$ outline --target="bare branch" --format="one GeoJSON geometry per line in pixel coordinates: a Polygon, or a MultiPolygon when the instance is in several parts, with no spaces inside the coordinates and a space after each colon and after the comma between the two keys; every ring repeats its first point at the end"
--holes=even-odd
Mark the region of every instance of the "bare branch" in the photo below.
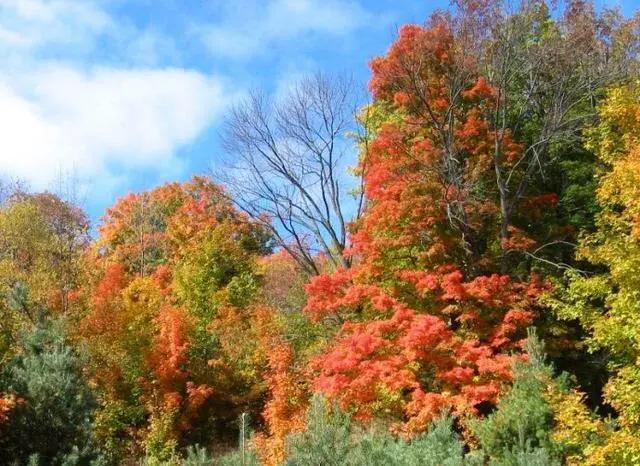
{"type": "Polygon", "coordinates": [[[356,163],[355,140],[349,136],[359,129],[355,115],[358,103],[353,82],[349,79],[316,74],[305,78],[292,87],[285,97],[275,102],[261,93],[255,92],[231,110],[222,135],[223,144],[227,157],[226,163],[214,171],[214,177],[225,185],[235,205],[252,218],[267,224],[273,222],[270,227],[278,244],[290,252],[308,273],[318,274],[314,258],[318,251],[322,252],[335,267],[349,267],[350,261],[343,253],[347,245],[347,224],[361,214],[363,204],[361,190],[356,198],[348,198],[350,186],[357,187],[357,180],[349,180],[346,174],[347,165],[356,163]]]}

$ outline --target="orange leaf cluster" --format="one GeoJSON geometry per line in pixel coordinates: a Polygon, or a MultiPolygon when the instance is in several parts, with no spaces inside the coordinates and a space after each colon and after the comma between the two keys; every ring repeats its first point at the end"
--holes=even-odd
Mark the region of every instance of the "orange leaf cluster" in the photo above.
{"type": "Polygon", "coordinates": [[[507,275],[480,276],[468,282],[463,281],[461,272],[448,266],[433,272],[407,271],[400,274],[405,287],[410,284],[431,303],[431,308],[424,311],[412,308],[375,286],[347,285],[342,279],[347,272],[339,271],[337,283],[331,283],[331,277],[322,276],[312,281],[309,287],[311,310],[317,316],[321,309],[337,311],[341,307],[359,307],[369,309],[373,318],[360,322],[348,322],[343,325],[340,338],[323,354],[312,362],[318,373],[314,387],[340,399],[345,407],[362,417],[373,415],[381,407],[394,410],[407,420],[399,429],[408,433],[420,432],[445,407],[460,412],[475,412],[479,404],[495,402],[503,384],[510,381],[512,363],[521,356],[510,354],[520,346],[518,336],[533,321],[534,313],[528,309],[543,285],[535,281],[525,284],[512,282],[507,275]],[[385,396],[394,402],[388,406],[384,404],[385,396]],[[322,305],[322,296],[328,297],[326,306],[322,305]]]}
{"type": "Polygon", "coordinates": [[[293,366],[293,352],[289,345],[283,343],[274,345],[269,352],[269,368],[265,376],[270,395],[263,412],[263,416],[268,426],[268,431],[257,436],[255,440],[256,446],[265,466],[276,466],[282,464],[285,458],[285,445],[287,434],[303,429],[307,395],[302,377],[293,366]]]}

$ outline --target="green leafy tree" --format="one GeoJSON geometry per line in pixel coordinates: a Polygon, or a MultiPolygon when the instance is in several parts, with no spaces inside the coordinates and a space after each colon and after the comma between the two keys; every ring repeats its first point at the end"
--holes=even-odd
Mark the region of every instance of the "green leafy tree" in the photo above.
{"type": "Polygon", "coordinates": [[[324,465],[328,466],[344,464],[345,459],[348,455],[351,448],[351,420],[347,414],[338,409],[329,412],[325,399],[317,394],[311,401],[305,432],[293,435],[290,439],[290,453],[287,466],[316,465],[324,465]]]}
{"type": "Polygon", "coordinates": [[[99,457],[92,438],[92,418],[95,402],[93,395],[82,373],[81,359],[65,340],[60,322],[42,322],[32,331],[25,333],[20,343],[21,352],[11,360],[2,373],[1,390],[15,395],[21,401],[2,428],[0,439],[1,456],[9,463],[58,465],[67,464],[88,464],[99,457]]]}
{"type": "Polygon", "coordinates": [[[561,446],[552,438],[554,417],[554,411],[546,396],[547,386],[552,380],[552,368],[545,363],[541,342],[534,333],[530,332],[527,344],[528,361],[516,365],[513,385],[510,390],[499,402],[496,410],[484,419],[470,421],[471,429],[479,441],[481,449],[472,455],[481,457],[496,466],[555,465],[561,464],[561,446]]]}

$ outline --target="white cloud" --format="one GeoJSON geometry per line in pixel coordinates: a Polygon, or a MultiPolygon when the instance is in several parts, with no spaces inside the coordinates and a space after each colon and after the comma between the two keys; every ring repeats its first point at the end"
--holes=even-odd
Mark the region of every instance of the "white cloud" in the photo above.
{"type": "Polygon", "coordinates": [[[212,54],[229,58],[247,58],[267,50],[275,43],[282,40],[299,38],[307,34],[321,33],[325,35],[342,35],[353,31],[371,22],[371,15],[356,2],[341,0],[271,0],[264,2],[246,0],[229,3],[223,14],[224,18],[220,24],[196,27],[197,32],[212,54]]]}
{"type": "Polygon", "coordinates": [[[54,65],[34,71],[20,83],[0,83],[0,126],[3,136],[0,140],[0,170],[6,175],[28,180],[37,188],[44,188],[61,172],[72,171],[84,179],[90,178],[97,182],[102,178],[119,175],[126,171],[144,168],[156,171],[172,169],[180,165],[175,155],[177,149],[193,140],[218,116],[227,103],[226,93],[219,79],[205,76],[198,72],[179,69],[136,69],[124,70],[101,68],[84,73],[62,65],[54,65]]]}
{"type": "Polygon", "coordinates": [[[92,38],[114,26],[112,18],[95,4],[88,0],[79,1],[75,0],[0,0],[0,42],[14,47],[33,48],[44,45],[73,45],[83,47],[89,47],[93,45],[92,38]]]}
{"type": "Polygon", "coordinates": [[[110,203],[117,190],[131,189],[136,174],[167,177],[180,175],[186,164],[175,153],[193,141],[212,124],[227,104],[230,93],[219,76],[209,76],[200,71],[162,65],[176,50],[173,40],[150,27],[140,28],[130,21],[113,18],[106,8],[113,0],[0,0],[0,53],[4,58],[0,66],[0,177],[8,176],[29,182],[34,189],[47,189],[61,174],[70,173],[91,186],[92,193],[101,198],[101,203],[110,203]]]}
{"type": "Polygon", "coordinates": [[[9,59],[13,67],[28,64],[41,53],[64,57],[75,62],[92,61],[97,56],[108,57],[110,62],[114,62],[149,66],[161,63],[167,58],[174,62],[179,52],[172,36],[160,32],[150,25],[143,28],[126,18],[114,18],[102,7],[113,4],[115,0],[20,0],[0,0],[0,54],[9,59]]]}
{"type": "MultiPolygon", "coordinates": [[[[162,23],[135,22],[132,16],[111,16],[120,0],[0,0],[0,123],[0,176],[10,176],[29,181],[35,189],[47,188],[61,173],[72,173],[82,180],[91,180],[92,191],[97,196],[120,194],[114,191],[140,186],[133,178],[140,174],[148,178],[161,175],[164,179],[180,175],[188,162],[176,154],[213,124],[236,93],[219,77],[180,67],[185,41],[166,32],[162,23]]],[[[310,35],[342,36],[373,22],[373,18],[354,0],[239,0],[232,2],[218,2],[223,14],[214,23],[198,26],[196,33],[217,56],[249,57],[287,41],[301,40],[310,35]]],[[[104,205],[113,199],[101,198],[104,205]]],[[[298,68],[307,68],[305,64],[297,63],[298,68]]],[[[144,0],[150,9],[155,5],[144,0]]]]}

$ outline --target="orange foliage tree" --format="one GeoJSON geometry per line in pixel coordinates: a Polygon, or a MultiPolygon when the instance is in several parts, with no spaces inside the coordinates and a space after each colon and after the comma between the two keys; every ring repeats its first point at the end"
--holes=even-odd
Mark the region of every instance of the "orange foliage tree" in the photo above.
{"type": "Polygon", "coordinates": [[[268,362],[256,339],[246,337],[252,330],[254,304],[260,280],[254,261],[269,249],[269,238],[263,229],[236,212],[219,187],[203,177],[183,184],[171,183],[144,193],[127,195],[108,210],[99,229],[100,236],[87,260],[91,283],[85,290],[91,311],[81,322],[79,335],[92,349],[92,375],[101,392],[103,408],[98,416],[98,434],[111,439],[129,438],[128,444],[113,447],[123,449],[136,448],[137,438],[147,436],[146,452],[164,461],[185,435],[195,437],[185,440],[198,441],[198,432],[234,421],[237,414],[245,409],[256,409],[263,389],[261,374],[268,362]]]}
{"type": "Polygon", "coordinates": [[[494,129],[485,114],[496,105],[498,90],[489,84],[469,57],[461,57],[460,32],[452,18],[436,14],[427,26],[404,26],[387,54],[372,61],[373,76],[370,85],[375,101],[362,114],[373,136],[362,143],[364,150],[359,166],[368,205],[362,218],[352,226],[350,253],[354,267],[313,278],[309,284],[306,310],[312,318],[341,325],[337,340],[312,362],[315,388],[340,399],[344,407],[361,417],[378,416],[394,419],[396,431],[410,435],[424,430],[432,419],[447,408],[459,413],[478,413],[495,404],[503,387],[511,381],[511,366],[519,358],[524,329],[536,319],[536,298],[545,287],[536,275],[513,277],[502,272],[501,262],[506,249],[528,249],[537,243],[530,234],[511,224],[502,232],[500,197],[495,179],[494,148],[499,139],[499,164],[514,165],[525,148],[510,131],[494,129]]]}

